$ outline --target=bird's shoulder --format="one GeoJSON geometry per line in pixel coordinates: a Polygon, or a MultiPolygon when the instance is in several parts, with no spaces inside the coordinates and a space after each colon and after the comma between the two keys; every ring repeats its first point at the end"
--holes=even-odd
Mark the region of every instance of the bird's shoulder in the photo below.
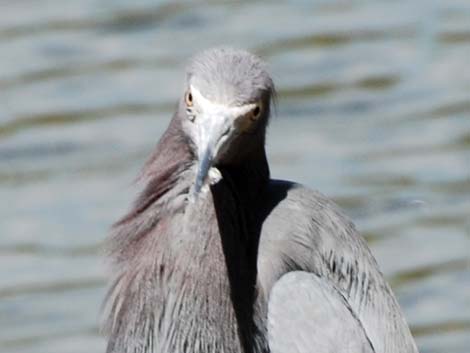
{"type": "MultiPolygon", "coordinates": [[[[290,225],[294,224],[294,219],[299,225],[312,227],[315,223],[318,227],[327,228],[334,228],[336,234],[340,235],[346,232],[351,234],[356,232],[355,226],[350,220],[331,199],[316,190],[307,187],[301,184],[289,181],[279,180],[271,180],[268,187],[266,206],[268,210],[265,224],[268,227],[275,223],[280,219],[290,218],[290,225]],[[343,230],[345,232],[337,232],[343,230]]],[[[291,231],[299,230],[297,226],[296,229],[292,229],[291,231]]]]}
{"type": "Polygon", "coordinates": [[[376,269],[376,263],[362,236],[358,233],[354,224],[340,209],[333,201],[319,192],[294,182],[275,180],[271,180],[268,189],[268,197],[266,203],[267,215],[263,223],[259,247],[259,265],[270,269],[278,268],[279,274],[294,270],[300,270],[318,273],[320,275],[328,275],[324,271],[335,272],[345,266],[376,269]],[[269,262],[271,261],[278,261],[277,265],[269,262]]]}

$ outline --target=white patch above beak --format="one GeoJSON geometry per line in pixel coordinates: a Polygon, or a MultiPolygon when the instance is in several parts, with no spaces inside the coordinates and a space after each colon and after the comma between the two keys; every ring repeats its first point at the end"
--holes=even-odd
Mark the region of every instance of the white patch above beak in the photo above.
{"type": "Polygon", "coordinates": [[[194,104],[196,108],[200,113],[207,114],[221,112],[231,116],[236,117],[242,116],[246,114],[256,107],[256,103],[251,103],[240,106],[232,106],[226,105],[211,101],[202,95],[200,91],[194,86],[190,84],[190,89],[193,96],[194,104]]]}

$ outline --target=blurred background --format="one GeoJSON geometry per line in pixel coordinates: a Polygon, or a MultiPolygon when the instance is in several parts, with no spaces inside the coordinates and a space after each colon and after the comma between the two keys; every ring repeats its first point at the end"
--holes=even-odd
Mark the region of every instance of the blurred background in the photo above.
{"type": "Polygon", "coordinates": [[[267,142],[273,177],[297,180],[332,197],[358,225],[396,293],[422,352],[468,353],[470,349],[470,4],[468,0],[360,1],[296,1],[194,2],[111,0],[0,0],[0,351],[6,353],[40,353],[104,352],[105,343],[98,330],[100,304],[105,293],[106,273],[102,244],[111,223],[124,213],[137,190],[131,183],[168,123],[183,86],[184,68],[189,57],[204,48],[224,44],[246,48],[262,56],[269,64],[279,92],[278,112],[271,122],[267,142]]]}

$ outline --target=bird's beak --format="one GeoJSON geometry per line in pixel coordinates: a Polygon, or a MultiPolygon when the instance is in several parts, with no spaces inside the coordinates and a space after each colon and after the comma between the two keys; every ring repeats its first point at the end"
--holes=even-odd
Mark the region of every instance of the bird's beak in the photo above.
{"type": "Polygon", "coordinates": [[[197,116],[197,150],[198,162],[194,190],[195,194],[199,193],[208,175],[210,170],[223,152],[226,147],[235,134],[236,130],[233,123],[236,118],[230,112],[224,111],[220,111],[216,113],[204,113],[197,116]]]}
{"type": "MultiPolygon", "coordinates": [[[[211,169],[221,158],[226,152],[230,144],[236,136],[246,129],[247,124],[251,124],[249,114],[257,104],[248,104],[241,106],[230,106],[212,102],[203,96],[195,87],[191,86],[191,90],[194,101],[198,105],[197,113],[193,116],[194,120],[193,139],[197,150],[198,166],[197,164],[196,178],[193,193],[195,196],[199,193],[207,178],[211,174],[211,169]]],[[[220,179],[220,171],[213,170],[218,179],[220,179]]]]}

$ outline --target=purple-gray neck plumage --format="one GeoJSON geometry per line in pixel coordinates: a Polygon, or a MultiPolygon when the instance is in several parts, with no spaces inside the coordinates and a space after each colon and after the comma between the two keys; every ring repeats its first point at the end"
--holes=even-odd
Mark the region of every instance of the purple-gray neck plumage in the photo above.
{"type": "Polygon", "coordinates": [[[106,315],[105,329],[109,337],[107,352],[194,352],[247,352],[267,352],[263,314],[254,305],[256,298],[256,251],[262,222],[254,216],[256,208],[269,179],[269,170],[262,140],[243,162],[236,166],[219,166],[223,179],[191,202],[188,197],[194,178],[194,156],[181,129],[179,118],[176,114],[141,174],[141,179],[146,185],[130,212],[115,225],[109,241],[115,274],[115,280],[108,294],[105,307],[106,315]]]}

